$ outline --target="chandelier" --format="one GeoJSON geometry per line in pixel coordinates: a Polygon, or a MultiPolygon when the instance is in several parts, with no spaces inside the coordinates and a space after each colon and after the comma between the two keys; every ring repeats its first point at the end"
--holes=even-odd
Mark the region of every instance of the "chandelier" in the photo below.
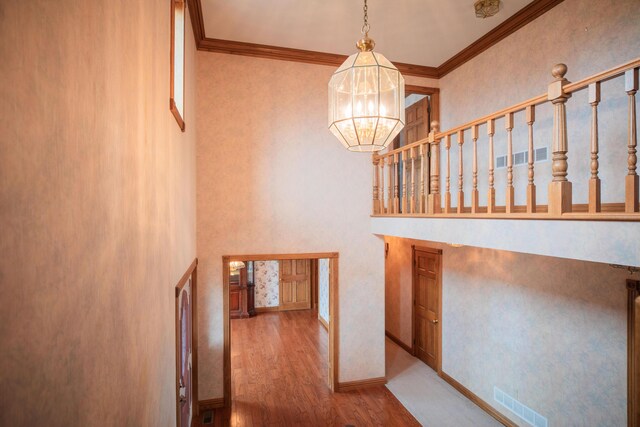
{"type": "Polygon", "coordinates": [[[381,54],[372,51],[376,43],[368,37],[369,28],[367,11],[367,0],[364,0],[364,23],[361,31],[364,36],[356,45],[359,51],[349,57],[333,74],[329,83],[329,129],[349,151],[371,152],[386,148],[402,129],[405,123],[404,96],[404,79],[396,67],[381,54]]]}
{"type": "Polygon", "coordinates": [[[501,0],[479,0],[474,3],[476,17],[481,18],[485,18],[493,16],[500,10],[501,6],[501,0]]]}

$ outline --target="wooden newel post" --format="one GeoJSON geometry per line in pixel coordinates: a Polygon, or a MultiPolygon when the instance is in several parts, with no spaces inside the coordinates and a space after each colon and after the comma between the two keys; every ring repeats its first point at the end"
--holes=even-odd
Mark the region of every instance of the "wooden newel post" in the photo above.
{"type": "Polygon", "coordinates": [[[628,95],[628,173],[625,179],[625,212],[630,213],[639,211],[639,178],[636,171],[637,167],[637,137],[636,118],[635,95],[638,89],[639,81],[639,73],[637,68],[633,68],[625,73],[625,90],[628,95]]]}
{"type": "Polygon", "coordinates": [[[428,136],[429,145],[431,152],[430,163],[431,161],[430,170],[430,190],[427,199],[427,208],[429,214],[437,214],[441,213],[440,179],[440,151],[439,146],[440,140],[435,138],[435,136],[438,131],[438,122],[434,121],[431,124],[431,130],[428,136]]]}
{"type": "Polygon", "coordinates": [[[565,103],[571,95],[564,92],[564,86],[569,82],[564,77],[567,71],[567,66],[564,64],[558,64],[552,68],[552,74],[555,79],[548,87],[548,99],[554,106],[553,148],[552,165],[552,171],[553,179],[548,188],[548,199],[549,214],[554,215],[560,215],[564,213],[572,211],[572,184],[567,179],[568,162],[567,161],[568,146],[567,129],[566,108],[565,103]]]}
{"type": "Polygon", "coordinates": [[[372,158],[373,166],[373,195],[372,193],[373,199],[373,214],[375,215],[380,213],[379,190],[379,165],[380,159],[375,153],[372,158]]]}

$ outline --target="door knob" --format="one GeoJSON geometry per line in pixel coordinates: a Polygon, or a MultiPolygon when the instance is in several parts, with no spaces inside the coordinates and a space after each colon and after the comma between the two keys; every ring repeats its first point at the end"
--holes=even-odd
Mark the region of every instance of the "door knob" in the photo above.
{"type": "Polygon", "coordinates": [[[439,322],[437,321],[439,320],[436,319],[432,320],[433,325],[434,324],[437,324],[439,322]]]}

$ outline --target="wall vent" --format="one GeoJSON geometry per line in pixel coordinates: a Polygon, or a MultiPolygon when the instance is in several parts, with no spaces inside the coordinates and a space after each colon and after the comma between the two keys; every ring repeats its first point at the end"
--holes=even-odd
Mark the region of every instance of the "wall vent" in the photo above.
{"type": "MultiPolygon", "coordinates": [[[[513,166],[516,166],[528,164],[528,150],[511,154],[512,158],[513,166]]],[[[548,147],[543,147],[534,150],[534,163],[542,162],[548,160],[548,147]]],[[[507,155],[496,156],[496,169],[506,168],[507,164],[507,155]]]]}
{"type": "Polygon", "coordinates": [[[500,404],[532,426],[537,427],[548,427],[548,420],[544,417],[510,396],[505,392],[494,386],[494,400],[500,404]]]}

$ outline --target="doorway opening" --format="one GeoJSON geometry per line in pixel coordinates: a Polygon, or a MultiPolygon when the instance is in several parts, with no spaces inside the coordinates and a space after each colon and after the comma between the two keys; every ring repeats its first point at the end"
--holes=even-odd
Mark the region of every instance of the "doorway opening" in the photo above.
{"type": "MultiPolygon", "coordinates": [[[[224,406],[229,407],[236,388],[232,389],[232,364],[248,362],[241,349],[234,348],[234,360],[232,361],[232,337],[236,337],[239,345],[262,352],[267,352],[268,342],[255,343],[262,338],[268,340],[270,335],[279,340],[290,339],[283,334],[298,334],[296,339],[304,336],[304,331],[292,326],[296,320],[305,324],[316,333],[315,340],[320,342],[319,347],[326,346],[326,385],[334,392],[338,383],[338,306],[338,252],[325,253],[244,255],[222,256],[223,263],[224,359],[224,406]],[[278,328],[287,328],[282,334],[278,328]]],[[[272,356],[280,363],[282,358],[272,356]]],[[[290,351],[300,351],[293,347],[290,351]]],[[[318,357],[318,348],[314,348],[318,357]]]]}
{"type": "MultiPolygon", "coordinates": [[[[389,148],[394,150],[424,139],[426,139],[431,129],[431,123],[435,121],[439,121],[439,88],[405,85],[405,126],[394,140],[389,148]]],[[[401,151],[398,155],[398,164],[396,180],[399,189],[405,188],[405,183],[410,186],[413,163],[407,159],[403,159],[403,154],[401,151]]],[[[399,205],[398,207],[401,213],[406,208],[403,202],[403,191],[398,192],[399,205]]],[[[423,184],[427,187],[425,190],[428,194],[430,182],[428,180],[423,184]]],[[[431,163],[427,161],[424,167],[429,168],[431,163]]],[[[427,155],[430,155],[430,151],[427,151],[427,155]]],[[[426,176],[429,176],[429,172],[426,172],[426,176]]]]}
{"type": "Polygon", "coordinates": [[[442,308],[442,250],[412,246],[413,263],[412,276],[412,297],[413,301],[412,310],[412,352],[414,356],[422,361],[437,372],[441,374],[442,332],[441,316],[442,308]]]}

